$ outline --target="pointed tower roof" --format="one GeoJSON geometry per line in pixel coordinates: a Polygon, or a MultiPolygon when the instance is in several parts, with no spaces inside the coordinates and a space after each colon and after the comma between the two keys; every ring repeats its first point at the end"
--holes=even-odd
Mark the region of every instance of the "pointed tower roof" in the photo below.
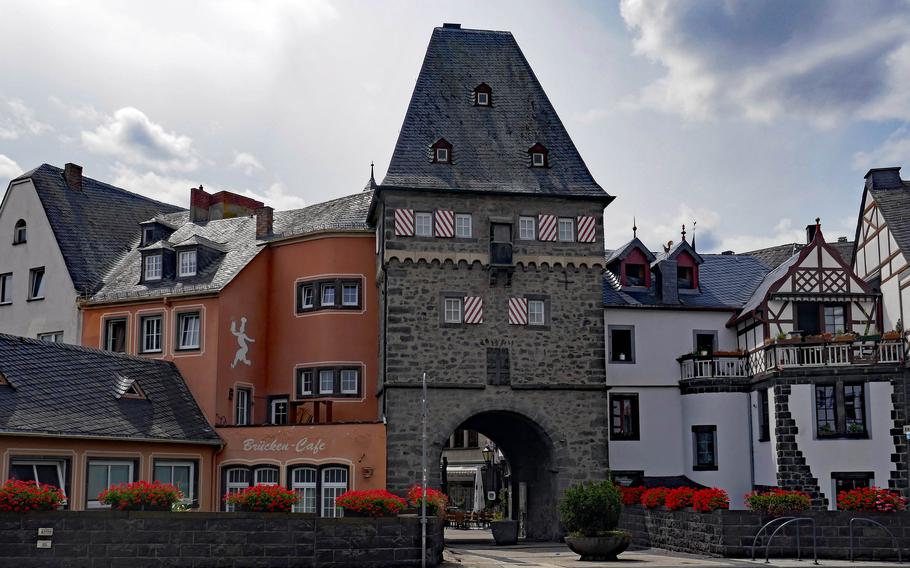
{"type": "Polygon", "coordinates": [[[426,190],[447,190],[550,195],[598,199],[607,202],[613,200],[593,178],[513,36],[510,32],[463,29],[456,23],[434,29],[387,173],[380,187],[426,190]],[[452,144],[451,161],[435,164],[430,147],[442,137],[452,144]],[[490,105],[476,104],[474,89],[483,83],[493,92],[490,105]],[[546,149],[546,165],[534,167],[529,150],[538,143],[546,149]]]}

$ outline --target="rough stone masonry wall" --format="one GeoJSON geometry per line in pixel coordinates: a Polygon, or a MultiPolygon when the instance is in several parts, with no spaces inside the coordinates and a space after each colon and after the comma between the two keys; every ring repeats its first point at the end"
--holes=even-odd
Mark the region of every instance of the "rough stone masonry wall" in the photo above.
{"type": "MultiPolygon", "coordinates": [[[[760,528],[771,519],[749,511],[717,511],[710,513],[648,509],[637,505],[624,508],[619,528],[632,533],[634,546],[662,548],[668,550],[718,557],[750,557],[754,539],[760,528]]],[[[852,517],[865,517],[884,524],[896,537],[905,557],[910,545],[910,513],[890,514],[862,513],[856,514],[844,511],[813,511],[802,515],[816,521],[816,545],[819,558],[849,559],[849,522],[852,517]]],[[[883,530],[868,524],[856,524],[854,530],[854,551],[856,559],[892,560],[898,557],[891,540],[883,530]]],[[[770,552],[771,557],[796,558],[795,526],[790,525],[775,537],[770,552]]],[[[803,559],[812,558],[812,529],[809,523],[800,524],[800,541],[803,559]]],[[[763,534],[756,547],[756,558],[763,558],[768,537],[777,524],[763,534]]]]}
{"type": "Polygon", "coordinates": [[[892,388],[892,415],[893,427],[890,432],[894,446],[894,452],[891,456],[892,468],[888,484],[889,488],[900,492],[906,498],[910,498],[910,476],[908,474],[908,443],[902,427],[908,423],[908,404],[910,404],[910,381],[908,381],[908,372],[905,368],[900,375],[891,380],[892,388]]]}
{"type": "MultiPolygon", "coordinates": [[[[161,513],[100,511],[86,512],[61,511],[29,514],[0,513],[0,565],[26,567],[119,567],[136,568],[165,566],[176,567],[309,567],[316,566],[375,567],[420,566],[421,524],[416,516],[381,518],[321,518],[298,514],[227,513],[161,513]],[[53,536],[38,537],[38,528],[53,528],[53,536]],[[37,540],[51,540],[51,549],[37,548],[37,540]]],[[[433,518],[428,525],[428,567],[441,562],[443,544],[442,523],[433,518]]]]}
{"type": "Polygon", "coordinates": [[[803,491],[811,496],[813,509],[826,510],[828,506],[827,498],[822,494],[817,480],[812,474],[811,469],[797,443],[798,428],[789,408],[789,400],[792,388],[791,384],[775,384],[774,389],[775,411],[775,430],[777,454],[777,478],[779,487],[786,490],[803,491]]]}

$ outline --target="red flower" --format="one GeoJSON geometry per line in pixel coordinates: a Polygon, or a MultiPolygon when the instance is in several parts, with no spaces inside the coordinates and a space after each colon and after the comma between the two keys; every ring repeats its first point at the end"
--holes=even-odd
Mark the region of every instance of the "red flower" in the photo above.
{"type": "Polygon", "coordinates": [[[224,501],[228,504],[241,507],[247,511],[260,512],[291,512],[293,505],[298,502],[298,496],[296,492],[282,487],[259,484],[248,488],[238,493],[229,493],[224,495],[224,501]]]}
{"type": "Polygon", "coordinates": [[[727,493],[723,489],[715,488],[709,488],[695,491],[692,497],[692,507],[699,512],[708,512],[719,509],[729,509],[729,498],[727,493]]]}
{"type": "Polygon", "coordinates": [[[0,487],[0,512],[22,512],[52,510],[59,508],[65,500],[65,496],[61,490],[53,486],[45,485],[39,485],[34,481],[23,481],[11,479],[0,487]]]}
{"type": "Polygon", "coordinates": [[[895,512],[903,510],[906,506],[907,500],[894,491],[872,487],[866,487],[839,492],[837,498],[838,508],[843,510],[877,512],[895,512]]]}
{"type": "Polygon", "coordinates": [[[646,488],[642,486],[631,487],[617,486],[621,493],[622,494],[623,504],[627,506],[633,505],[641,503],[642,494],[645,492],[646,488]]]}
{"type": "Polygon", "coordinates": [[[385,490],[362,490],[360,491],[348,491],[336,498],[335,504],[345,510],[378,517],[395,515],[405,508],[407,504],[405,500],[385,490]]]}

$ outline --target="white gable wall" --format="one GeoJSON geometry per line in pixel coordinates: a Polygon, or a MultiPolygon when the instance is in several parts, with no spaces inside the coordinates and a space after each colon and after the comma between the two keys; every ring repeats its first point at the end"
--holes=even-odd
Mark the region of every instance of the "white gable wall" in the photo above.
{"type": "Polygon", "coordinates": [[[81,326],[76,301],[77,295],[45,212],[30,179],[10,186],[0,209],[0,274],[12,272],[12,304],[0,306],[0,332],[34,338],[39,334],[58,331],[63,331],[65,343],[79,344],[81,337],[81,326]],[[28,301],[29,273],[31,268],[45,266],[44,300],[28,301]],[[27,243],[13,245],[15,223],[21,218],[27,221],[27,243]]]}

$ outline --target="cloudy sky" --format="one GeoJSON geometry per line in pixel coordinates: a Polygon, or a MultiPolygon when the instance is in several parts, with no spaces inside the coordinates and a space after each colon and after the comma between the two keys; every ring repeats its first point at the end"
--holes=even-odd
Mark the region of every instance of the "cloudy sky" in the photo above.
{"type": "Polygon", "coordinates": [[[232,190],[261,198],[278,209],[298,207],[358,191],[368,179],[370,162],[375,160],[377,179],[382,180],[432,28],[445,22],[513,32],[598,182],[617,198],[606,210],[607,246],[629,239],[633,216],[650,247],[678,237],[679,225],[697,220],[700,251],[744,250],[803,239],[802,228],[819,215],[828,238],[853,234],[864,172],[871,167],[902,165],[910,152],[910,5],[907,1],[661,0],[609,2],[330,2],[326,0],[151,2],[5,0],[0,7],[0,172],[0,183],[42,163],[79,162],[88,176],[184,206],[191,186],[232,190]]]}

